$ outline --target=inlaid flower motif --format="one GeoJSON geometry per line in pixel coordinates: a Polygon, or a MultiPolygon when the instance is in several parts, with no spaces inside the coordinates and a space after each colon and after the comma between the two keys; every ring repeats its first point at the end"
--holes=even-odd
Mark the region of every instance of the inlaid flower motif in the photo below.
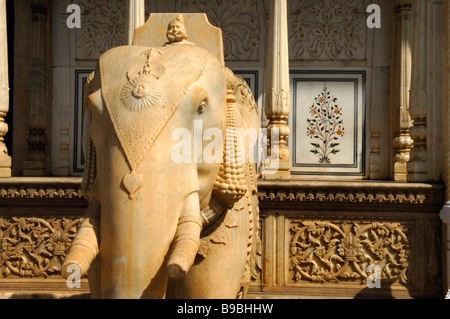
{"type": "Polygon", "coordinates": [[[308,124],[307,131],[307,136],[318,141],[310,144],[315,148],[310,150],[312,153],[319,156],[318,163],[325,164],[330,164],[331,160],[330,155],[336,155],[340,150],[336,147],[341,144],[336,141],[344,136],[344,129],[342,115],[342,107],[340,107],[336,104],[337,98],[333,97],[328,90],[325,84],[321,93],[315,98],[314,102],[310,108],[310,118],[306,120],[308,124]]]}

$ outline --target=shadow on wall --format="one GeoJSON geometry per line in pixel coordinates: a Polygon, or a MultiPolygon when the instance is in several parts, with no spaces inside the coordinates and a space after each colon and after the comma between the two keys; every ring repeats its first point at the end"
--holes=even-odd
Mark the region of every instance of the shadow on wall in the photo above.
{"type": "Polygon", "coordinates": [[[418,291],[407,286],[405,290],[401,289],[401,290],[398,289],[399,285],[395,290],[392,287],[395,281],[389,280],[381,280],[380,288],[371,288],[367,287],[363,289],[357,294],[354,297],[354,299],[414,299],[419,298],[423,299],[432,298],[436,298],[436,294],[430,294],[428,297],[422,293],[418,292],[418,291]]]}
{"type": "Polygon", "coordinates": [[[382,280],[380,286],[380,288],[371,288],[367,287],[363,289],[357,294],[355,295],[354,299],[396,299],[393,295],[392,289],[391,287],[393,283],[392,281],[386,281],[382,280]]]}

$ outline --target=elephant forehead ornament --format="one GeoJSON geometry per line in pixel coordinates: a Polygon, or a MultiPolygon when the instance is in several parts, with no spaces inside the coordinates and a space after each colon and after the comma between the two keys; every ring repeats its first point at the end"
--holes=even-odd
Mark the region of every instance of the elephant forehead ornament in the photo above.
{"type": "Polygon", "coordinates": [[[152,49],[136,46],[115,48],[102,55],[99,61],[103,93],[103,97],[113,125],[132,171],[123,178],[123,185],[129,194],[129,198],[133,200],[135,192],[141,188],[143,181],[142,175],[137,172],[137,167],[159,134],[176,110],[190,85],[199,78],[209,58],[210,53],[202,48],[192,46],[187,50],[181,46],[152,49]],[[174,93],[170,95],[162,95],[163,90],[169,90],[174,93]],[[183,74],[180,74],[180,68],[174,67],[184,63],[183,74]],[[119,67],[116,62],[119,58],[123,61],[119,67]],[[183,62],[187,60],[189,64],[183,62]],[[126,75],[126,79],[122,76],[126,75]]]}

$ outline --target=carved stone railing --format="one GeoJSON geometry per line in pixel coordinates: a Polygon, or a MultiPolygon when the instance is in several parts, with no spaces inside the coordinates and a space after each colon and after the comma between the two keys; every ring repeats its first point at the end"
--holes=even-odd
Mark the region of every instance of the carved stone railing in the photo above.
{"type": "Polygon", "coordinates": [[[260,281],[255,283],[251,291],[253,297],[268,296],[298,297],[302,296],[356,298],[392,297],[401,298],[428,297],[441,297],[441,223],[439,219],[439,211],[444,199],[444,186],[440,184],[415,184],[388,182],[323,182],[311,181],[282,183],[261,181],[258,185],[259,195],[263,261],[260,281]],[[379,266],[381,289],[370,289],[367,283],[375,268],[379,266]]]}
{"type": "MultiPolygon", "coordinates": [[[[298,297],[312,295],[328,297],[353,297],[362,292],[369,296],[392,296],[401,298],[418,297],[439,297],[441,280],[440,257],[440,228],[439,211],[444,201],[444,185],[438,184],[379,182],[322,182],[318,181],[282,182],[258,180],[262,245],[262,269],[260,278],[253,282],[248,297],[279,296],[298,297]],[[368,264],[376,264],[381,266],[382,289],[366,290],[367,270],[368,264]]],[[[16,297],[33,294],[43,297],[87,297],[89,293],[87,279],[82,279],[81,288],[70,289],[60,275],[61,264],[68,251],[87,206],[80,189],[81,178],[7,178],[0,181],[0,297],[16,297]]]]}

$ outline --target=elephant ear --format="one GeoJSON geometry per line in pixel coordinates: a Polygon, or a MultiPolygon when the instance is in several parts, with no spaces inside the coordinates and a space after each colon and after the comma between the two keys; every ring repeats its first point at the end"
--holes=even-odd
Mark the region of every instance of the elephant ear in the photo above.
{"type": "Polygon", "coordinates": [[[88,97],[95,91],[93,88],[94,84],[94,80],[96,72],[92,72],[88,77],[86,83],[84,92],[83,105],[84,111],[83,144],[82,142],[85,162],[84,172],[81,187],[81,189],[85,197],[89,199],[91,198],[92,190],[93,185],[95,181],[97,173],[96,152],[91,137],[91,130],[92,114],[88,105],[89,101],[88,97]]]}

